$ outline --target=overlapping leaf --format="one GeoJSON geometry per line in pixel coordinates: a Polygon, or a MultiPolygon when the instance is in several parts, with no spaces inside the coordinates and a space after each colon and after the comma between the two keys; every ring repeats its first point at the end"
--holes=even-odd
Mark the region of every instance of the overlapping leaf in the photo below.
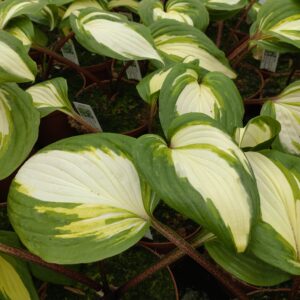
{"type": "Polygon", "coordinates": [[[38,135],[39,119],[39,113],[33,106],[31,97],[17,86],[16,84],[1,84],[0,87],[0,167],[0,180],[10,175],[27,157],[35,143],[38,135]]]}
{"type": "Polygon", "coordinates": [[[300,159],[294,156],[271,150],[262,153],[251,152],[247,152],[246,155],[250,163],[255,175],[260,196],[261,214],[261,220],[254,227],[252,236],[250,250],[257,256],[268,263],[289,273],[299,275],[300,273],[300,255],[299,251],[300,247],[300,196],[299,184],[300,182],[300,159]]]}
{"type": "Polygon", "coordinates": [[[248,0],[201,0],[202,3],[204,3],[213,19],[218,20],[226,19],[227,18],[231,17],[238,12],[248,4],[248,0]]]}
{"type": "Polygon", "coordinates": [[[146,59],[155,60],[162,63],[162,59],[154,47],[152,38],[148,29],[142,25],[137,23],[127,21],[126,17],[119,14],[101,11],[94,8],[90,8],[81,10],[78,16],[72,15],[71,18],[71,24],[77,39],[84,47],[93,52],[110,57],[123,60],[139,60],[146,59]]]}
{"type": "Polygon", "coordinates": [[[14,228],[22,241],[30,251],[40,256],[47,261],[65,264],[71,264],[95,261],[118,254],[135,244],[145,233],[149,228],[150,216],[158,200],[145,181],[140,178],[132,161],[131,154],[134,139],[124,136],[113,134],[95,134],[75,137],[60,141],[49,146],[28,160],[19,171],[12,184],[9,194],[8,205],[9,217],[14,228]]]}
{"type": "MultiPolygon", "coordinates": [[[[298,48],[300,47],[300,31],[299,27],[300,21],[300,5],[299,1],[289,0],[284,1],[284,3],[280,0],[274,0],[270,1],[267,1],[261,8],[258,13],[257,20],[253,25],[251,29],[251,33],[259,43],[261,41],[272,43],[282,42],[289,44],[298,48]]],[[[286,51],[285,47],[283,47],[282,51],[286,51]]]]}
{"type": "Polygon", "coordinates": [[[279,133],[281,127],[279,122],[272,118],[267,116],[259,116],[250,120],[247,125],[243,128],[238,128],[235,132],[235,139],[240,148],[247,150],[251,149],[254,150],[262,149],[266,147],[270,146],[279,133]]]}
{"type": "Polygon", "coordinates": [[[258,214],[258,195],[255,181],[250,167],[246,158],[243,153],[228,135],[222,131],[214,120],[203,114],[187,114],[177,118],[170,127],[169,132],[170,141],[168,145],[161,137],[154,135],[144,135],[137,140],[135,151],[135,156],[140,170],[153,188],[167,204],[184,215],[199,223],[219,237],[225,244],[239,252],[244,252],[248,244],[251,228],[258,214]]]}
{"type": "Polygon", "coordinates": [[[146,76],[138,83],[136,87],[139,94],[144,101],[150,104],[152,104],[156,102],[158,98],[161,88],[167,76],[170,72],[172,68],[173,67],[167,67],[158,70],[146,76]]]}
{"type": "Polygon", "coordinates": [[[137,12],[138,7],[139,3],[139,0],[112,0],[108,2],[108,6],[109,10],[112,10],[116,8],[123,7],[124,7],[134,12],[137,12]]]}
{"type": "Polygon", "coordinates": [[[198,59],[200,67],[201,67],[209,71],[217,71],[223,73],[230,78],[234,78],[237,76],[230,67],[228,62],[223,52],[219,50],[211,40],[201,31],[188,25],[172,20],[161,20],[152,24],[150,27],[156,47],[163,53],[166,60],[176,62],[189,62],[198,59]]]}
{"type": "Polygon", "coordinates": [[[300,134],[299,136],[300,128],[300,81],[296,81],[288,86],[275,100],[269,101],[265,103],[262,109],[261,114],[273,117],[279,122],[281,126],[281,130],[274,146],[276,148],[282,149],[287,152],[298,155],[300,155],[300,134]]]}
{"type": "Polygon", "coordinates": [[[5,82],[15,82],[19,83],[24,82],[34,81],[37,71],[37,67],[35,63],[29,56],[27,53],[27,48],[23,45],[21,41],[12,35],[4,31],[0,31],[0,83],[5,82]]]}
{"type": "Polygon", "coordinates": [[[207,27],[209,23],[209,16],[207,11],[204,5],[200,1],[196,0],[168,0],[164,6],[161,1],[157,0],[144,0],[140,2],[138,12],[144,24],[149,25],[158,20],[163,19],[171,19],[188,24],[197,28],[204,31],[207,27]]]}
{"type": "Polygon", "coordinates": [[[16,18],[9,23],[5,30],[17,38],[22,42],[24,46],[29,47],[30,47],[34,39],[35,34],[34,29],[32,22],[28,18],[24,17],[18,17],[20,18],[16,18]]]}
{"type": "Polygon", "coordinates": [[[73,12],[78,11],[82,9],[89,8],[91,8],[106,9],[106,3],[104,0],[100,1],[94,0],[75,0],[70,4],[64,14],[63,19],[64,19],[70,16],[73,12]]]}
{"type": "MultiPolygon", "coordinates": [[[[26,300],[38,300],[39,298],[36,291],[33,283],[27,266],[25,262],[16,259],[11,256],[6,255],[0,253],[0,298],[7,300],[15,300],[19,299],[26,300]]],[[[10,246],[15,247],[20,247],[20,243],[15,233],[11,232],[4,231],[0,231],[0,243],[10,246]]]]}
{"type": "Polygon", "coordinates": [[[221,73],[217,72],[211,72],[207,73],[202,70],[195,64],[176,64],[168,74],[162,86],[159,98],[159,111],[161,124],[166,134],[171,123],[177,116],[192,112],[199,112],[207,115],[218,121],[222,128],[230,134],[232,134],[235,128],[242,125],[244,110],[242,99],[235,85],[228,77],[221,73]]]}
{"type": "Polygon", "coordinates": [[[50,31],[54,29],[58,22],[59,16],[58,7],[54,5],[46,5],[42,7],[42,9],[35,11],[34,9],[28,16],[31,20],[39,24],[41,24],[49,27],[50,31]]]}
{"type": "Polygon", "coordinates": [[[68,89],[67,82],[64,78],[58,77],[60,78],[55,78],[35,85],[31,87],[26,90],[32,97],[34,106],[40,111],[42,117],[43,117],[52,112],[56,110],[59,110],[69,115],[73,115],[75,113],[71,103],[68,98],[68,89]]]}
{"type": "Polygon", "coordinates": [[[3,29],[12,18],[22,15],[32,13],[32,11],[40,10],[46,3],[47,5],[47,0],[7,0],[0,3],[0,29],[3,29]]]}
{"type": "Polygon", "coordinates": [[[238,254],[224,246],[225,245],[219,242],[221,241],[216,240],[209,242],[205,245],[211,257],[227,271],[239,279],[253,285],[260,286],[272,286],[281,283],[290,279],[290,275],[287,273],[277,268],[270,265],[259,259],[250,252],[242,253],[238,254]]]}

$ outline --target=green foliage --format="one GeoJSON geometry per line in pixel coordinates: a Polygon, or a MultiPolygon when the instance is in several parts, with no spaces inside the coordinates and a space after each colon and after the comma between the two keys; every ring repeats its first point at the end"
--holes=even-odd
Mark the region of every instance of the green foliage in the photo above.
{"type": "MultiPolygon", "coordinates": [[[[215,239],[204,244],[209,254],[218,264],[238,279],[259,286],[275,285],[290,279],[292,275],[300,275],[300,148],[299,81],[288,84],[280,94],[265,101],[260,116],[246,116],[242,97],[233,80],[239,75],[233,69],[243,57],[248,46],[252,48],[257,59],[266,49],[282,53],[299,53],[300,3],[294,0],[270,0],[261,5],[255,4],[250,12],[251,26],[248,39],[226,57],[229,49],[220,50],[207,33],[214,29],[212,20],[223,21],[242,11],[250,2],[245,0],[169,0],[163,3],[157,0],[30,0],[3,0],[0,5],[0,180],[5,179],[18,169],[10,187],[8,199],[8,222],[5,209],[1,210],[1,229],[11,230],[11,224],[15,232],[0,232],[0,242],[20,249],[18,237],[30,252],[49,262],[70,265],[95,262],[109,258],[106,264],[117,266],[117,275],[111,275],[108,283],[120,286],[147,266],[140,261],[138,272],[131,272],[139,254],[132,247],[156,224],[153,214],[159,201],[169,206],[184,218],[199,225],[215,239]],[[131,125],[135,119],[143,119],[150,131],[157,109],[161,134],[144,134],[137,139],[114,133],[100,133],[64,139],[50,145],[28,158],[38,138],[40,119],[58,110],[82,125],[85,130],[97,131],[75,112],[72,103],[83,95],[91,95],[87,101],[106,120],[108,106],[114,115],[126,111],[131,125]],[[57,53],[72,36],[77,40],[76,49],[82,50],[80,60],[97,66],[80,66],[57,53]],[[138,83],[124,79],[127,68],[126,61],[142,61],[138,65],[142,80],[138,83]],[[68,78],[72,92],[68,92],[67,72],[65,66],[79,72],[85,81],[81,90],[76,78],[68,78]],[[146,104],[136,101],[137,92],[146,104]],[[122,88],[126,92],[120,102],[122,88]],[[244,125],[243,117],[250,121],[244,125]]],[[[28,267],[25,263],[0,252],[0,268],[10,275],[0,278],[0,299],[38,299],[31,279],[30,270],[37,279],[55,284],[76,285],[74,281],[37,266],[28,267]]],[[[132,292],[128,299],[141,297],[144,287],[150,288],[149,299],[174,298],[166,271],[161,271],[155,280],[132,292]]],[[[123,132],[127,125],[109,120],[114,131],[123,132]]],[[[233,23],[227,22],[234,36],[241,34],[233,23]]],[[[218,21],[219,34],[224,24],[218,21]]],[[[77,271],[81,266],[72,266],[77,271]]]]}

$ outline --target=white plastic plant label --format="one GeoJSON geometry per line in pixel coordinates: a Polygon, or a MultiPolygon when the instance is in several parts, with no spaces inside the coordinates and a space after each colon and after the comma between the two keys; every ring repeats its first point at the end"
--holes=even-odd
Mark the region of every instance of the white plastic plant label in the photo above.
{"type": "Polygon", "coordinates": [[[144,237],[149,238],[147,239],[153,240],[153,236],[151,232],[151,229],[150,229],[145,233],[144,237]]]}
{"type": "Polygon", "coordinates": [[[73,103],[81,117],[92,126],[95,128],[100,129],[98,130],[103,131],[95,114],[94,111],[90,105],[78,102],[73,102],[73,103]]]}
{"type": "Polygon", "coordinates": [[[133,61],[135,62],[129,66],[126,71],[127,78],[130,79],[136,80],[140,81],[142,78],[142,76],[139,64],[137,61],[133,61]]]}
{"type": "Polygon", "coordinates": [[[260,69],[265,69],[272,72],[276,72],[278,61],[280,54],[277,52],[270,51],[268,50],[264,50],[263,53],[261,62],[260,67],[260,69]]]}
{"type": "Polygon", "coordinates": [[[70,40],[66,42],[62,48],[61,51],[64,57],[70,60],[74,63],[78,65],[79,65],[79,61],[78,58],[74,44],[72,40],[70,40]]]}

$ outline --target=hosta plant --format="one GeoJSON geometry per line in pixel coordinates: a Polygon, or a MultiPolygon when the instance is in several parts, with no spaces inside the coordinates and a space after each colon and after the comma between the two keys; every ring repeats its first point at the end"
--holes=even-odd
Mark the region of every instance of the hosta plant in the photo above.
{"type": "MultiPolygon", "coordinates": [[[[0,230],[0,289],[0,299],[38,299],[32,276],[42,281],[77,286],[72,290],[78,292],[78,282],[96,291],[93,295],[104,299],[120,298],[131,287],[187,254],[213,276],[237,299],[247,299],[247,295],[231,276],[254,286],[274,286],[300,275],[299,232],[300,159],[299,154],[299,115],[298,111],[299,81],[288,84],[278,96],[257,100],[264,103],[260,116],[245,116],[244,100],[236,85],[240,80],[234,67],[251,46],[280,52],[299,51],[297,28],[300,6],[296,0],[268,1],[261,5],[248,36],[229,55],[216,44],[209,34],[214,19],[220,34],[225,20],[242,10],[240,23],[255,3],[239,0],[225,1],[129,0],[39,0],[25,1],[3,0],[0,4],[0,180],[13,176],[6,205],[10,224],[10,231],[0,230]],[[96,86],[104,90],[112,104],[119,95],[116,91],[121,81],[134,88],[148,105],[147,127],[150,132],[156,111],[160,130],[136,137],[106,132],[101,133],[78,114],[72,104],[77,97],[67,89],[69,81],[63,75],[70,69],[81,74],[84,84],[77,95],[96,86]],[[115,288],[98,282],[80,273],[80,265],[100,262],[101,271],[103,260],[122,253],[137,244],[152,228],[178,247],[158,262],[122,286],[115,288]],[[37,142],[40,122],[55,111],[59,111],[91,133],[60,140],[41,149],[37,142]],[[154,216],[161,201],[185,218],[193,221],[201,230],[187,241],[154,216]],[[57,53],[71,40],[84,53],[99,62],[92,66],[83,66],[57,53]],[[133,62],[142,69],[140,82],[124,79],[124,75],[133,62]],[[214,263],[197,250],[203,245],[212,259],[230,274],[224,275],[214,263]],[[109,77],[102,80],[98,70],[107,72],[109,77]]],[[[233,35],[242,34],[235,28],[231,29],[233,35]]]]}

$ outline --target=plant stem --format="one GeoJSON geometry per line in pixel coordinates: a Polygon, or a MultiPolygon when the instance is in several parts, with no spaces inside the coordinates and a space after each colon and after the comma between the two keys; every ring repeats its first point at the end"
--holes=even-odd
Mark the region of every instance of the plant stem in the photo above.
{"type": "Polygon", "coordinates": [[[235,285],[233,281],[228,278],[224,277],[224,275],[217,270],[215,266],[199,254],[197,250],[193,248],[193,246],[186,241],[175,232],[171,229],[154,218],[152,218],[152,224],[153,228],[157,230],[161,234],[174,244],[186,254],[189,256],[213,276],[231,293],[240,300],[244,300],[248,299],[247,295],[239,288],[235,285]]]}
{"type": "MultiPolygon", "coordinates": [[[[60,51],[63,46],[71,39],[73,38],[75,34],[74,32],[70,32],[69,34],[60,38],[54,47],[53,51],[56,52],[60,51]]],[[[49,78],[49,75],[53,65],[54,58],[52,55],[49,59],[47,69],[45,70],[44,77],[45,80],[49,78]]]]}
{"type": "Polygon", "coordinates": [[[224,21],[218,21],[217,24],[217,31],[216,46],[219,48],[221,45],[223,32],[224,26],[224,21]]]}
{"type": "Polygon", "coordinates": [[[81,125],[82,125],[87,132],[92,133],[99,133],[100,131],[99,129],[92,126],[87,122],[79,115],[75,112],[70,115],[70,116],[81,125]]]}
{"type": "Polygon", "coordinates": [[[27,251],[22,249],[16,248],[0,243],[0,252],[7,254],[26,261],[34,263],[41,266],[52,270],[80,283],[85,285],[96,291],[102,290],[102,286],[97,282],[77,272],[64,267],[60,265],[46,262],[37,256],[27,251]]]}
{"type": "MultiPolygon", "coordinates": [[[[120,297],[130,289],[134,287],[143,281],[151,276],[158,271],[168,266],[184,256],[185,254],[182,250],[177,248],[169,253],[156,263],[154,264],[143,272],[139,274],[127,282],[122,286],[117,289],[114,293],[118,299],[120,297]]],[[[195,238],[193,240],[191,244],[194,248],[196,248],[200,246],[205,242],[214,238],[214,235],[210,233],[201,233],[195,238]]]]}
{"type": "Polygon", "coordinates": [[[155,116],[157,112],[157,102],[155,102],[150,105],[150,109],[148,123],[148,133],[151,133],[152,131],[153,121],[155,116]]]}
{"type": "Polygon", "coordinates": [[[244,100],[244,104],[247,105],[263,105],[265,102],[270,101],[274,101],[278,99],[278,97],[266,97],[268,98],[254,99],[250,99],[244,100]]]}
{"type": "Polygon", "coordinates": [[[249,12],[252,7],[256,2],[256,0],[251,0],[249,4],[245,10],[244,8],[244,11],[242,15],[239,19],[239,20],[236,25],[235,24],[234,30],[237,30],[240,26],[242,23],[246,18],[249,12]]]}
{"type": "Polygon", "coordinates": [[[84,68],[82,67],[81,67],[70,60],[58,54],[57,53],[46,48],[41,47],[37,46],[33,46],[32,49],[45,54],[62,63],[77,71],[77,72],[82,74],[87,78],[101,86],[105,86],[107,85],[106,81],[105,83],[100,80],[90,72],[84,68]]]}
{"type": "Polygon", "coordinates": [[[234,59],[243,52],[247,52],[248,51],[248,47],[251,40],[250,37],[247,37],[247,38],[243,40],[243,42],[228,55],[228,60],[232,61],[234,59]]]}

